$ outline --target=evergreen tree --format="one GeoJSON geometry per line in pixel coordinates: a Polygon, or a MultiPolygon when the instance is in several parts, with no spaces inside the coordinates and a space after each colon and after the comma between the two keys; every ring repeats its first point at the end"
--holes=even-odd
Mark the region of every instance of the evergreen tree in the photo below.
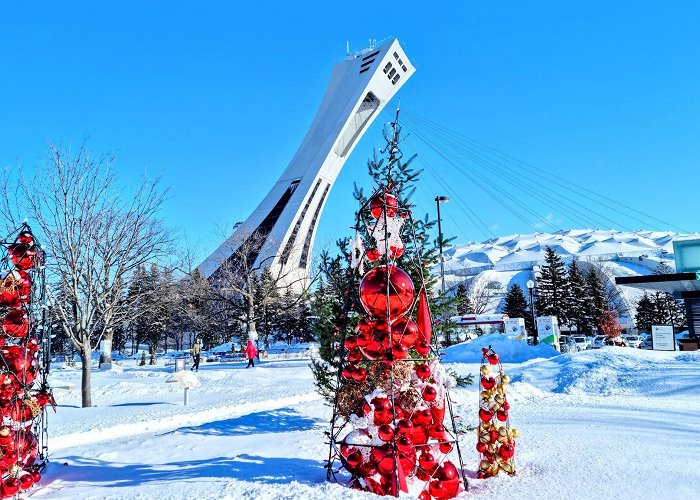
{"type": "Polygon", "coordinates": [[[610,308],[606,300],[605,288],[601,274],[597,267],[591,265],[586,274],[586,293],[587,299],[585,307],[585,320],[596,326],[599,325],[605,314],[610,308]]]}
{"type": "Polygon", "coordinates": [[[635,317],[635,324],[638,330],[646,332],[651,332],[651,326],[656,325],[670,325],[674,327],[674,331],[679,331],[687,326],[687,320],[684,303],[675,299],[671,294],[659,291],[657,291],[650,295],[646,291],[638,302],[635,317]]]}
{"type": "Polygon", "coordinates": [[[455,303],[456,313],[459,315],[473,314],[474,312],[473,308],[466,285],[464,283],[460,283],[457,287],[455,293],[455,303]]]}
{"type": "Polygon", "coordinates": [[[591,333],[593,325],[593,315],[589,312],[593,310],[592,301],[587,288],[585,274],[575,258],[568,267],[569,292],[569,302],[568,306],[569,318],[569,324],[576,326],[577,333],[591,333]]]}
{"type": "Polygon", "coordinates": [[[569,285],[568,278],[565,266],[561,258],[551,247],[547,246],[545,252],[545,263],[541,268],[539,276],[537,276],[537,302],[536,307],[539,316],[556,316],[560,324],[568,324],[569,285]]]}
{"type": "MultiPolygon", "coordinates": [[[[312,360],[312,368],[318,390],[328,402],[332,404],[340,358],[345,348],[339,344],[343,332],[350,332],[358,319],[346,317],[347,311],[357,308],[359,287],[362,276],[357,270],[350,267],[351,256],[348,239],[338,241],[338,255],[332,256],[326,252],[322,255],[320,269],[324,285],[324,297],[320,303],[318,294],[314,301],[314,309],[320,317],[313,322],[314,333],[321,346],[319,350],[320,360],[312,360]]],[[[413,280],[416,293],[425,284],[433,310],[439,311],[440,317],[448,319],[453,306],[453,297],[446,298],[430,293],[438,279],[429,272],[439,263],[437,241],[430,242],[428,235],[436,223],[426,214],[423,219],[414,215],[405,218],[402,230],[404,249],[403,253],[394,263],[407,272],[413,280]]],[[[387,155],[386,161],[376,153],[368,162],[368,172],[381,190],[391,191],[398,199],[399,206],[411,206],[410,200],[421,172],[411,166],[414,156],[404,161],[399,145],[401,128],[396,122],[385,132],[386,147],[381,151],[387,155]]],[[[450,339],[451,321],[442,321],[440,329],[433,332],[434,337],[444,336],[447,344],[450,339]]],[[[359,233],[366,249],[372,249],[377,244],[368,232],[363,230],[359,233]]],[[[360,207],[367,206],[369,201],[357,184],[353,193],[360,207]]],[[[442,239],[443,249],[451,240],[442,239]]]]}
{"type": "Polygon", "coordinates": [[[507,314],[511,318],[522,318],[526,320],[531,316],[527,301],[521,287],[517,284],[512,284],[505,297],[501,311],[503,314],[507,314]]]}
{"type": "Polygon", "coordinates": [[[349,327],[349,319],[346,313],[357,301],[357,291],[359,284],[359,275],[351,270],[348,264],[349,253],[347,239],[337,241],[339,254],[333,256],[325,249],[320,256],[320,265],[321,283],[314,294],[313,307],[312,311],[315,317],[312,326],[314,336],[319,345],[319,359],[311,359],[311,366],[317,390],[329,404],[333,404],[334,397],[337,387],[337,376],[340,364],[340,357],[343,351],[341,344],[341,328],[349,327]]]}
{"type": "Polygon", "coordinates": [[[637,330],[649,333],[651,332],[651,326],[660,324],[661,319],[658,316],[658,308],[650,295],[645,291],[637,303],[635,317],[634,319],[637,330]]]}

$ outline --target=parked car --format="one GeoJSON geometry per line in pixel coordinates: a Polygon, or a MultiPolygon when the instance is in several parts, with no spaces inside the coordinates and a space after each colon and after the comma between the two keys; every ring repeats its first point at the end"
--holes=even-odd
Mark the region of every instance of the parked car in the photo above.
{"type": "Polygon", "coordinates": [[[579,348],[573,337],[566,335],[561,335],[559,338],[560,349],[562,353],[569,353],[578,352],[579,348]]]}
{"type": "Polygon", "coordinates": [[[627,335],[623,337],[626,341],[628,347],[638,348],[642,342],[642,339],[637,335],[627,335]]]}
{"type": "Polygon", "coordinates": [[[627,343],[625,339],[621,336],[616,336],[618,337],[606,337],[605,341],[605,345],[608,346],[627,347],[627,343]]]}
{"type": "Polygon", "coordinates": [[[590,348],[590,340],[586,337],[582,335],[577,335],[570,337],[573,339],[577,346],[579,352],[580,351],[585,350],[590,348]]]}
{"type": "Polygon", "coordinates": [[[638,348],[643,349],[651,350],[653,348],[651,339],[649,338],[644,340],[639,344],[638,348]]]}
{"type": "Polygon", "coordinates": [[[595,336],[591,344],[591,348],[594,349],[599,349],[605,346],[606,344],[605,345],[606,336],[602,335],[595,336]]]}

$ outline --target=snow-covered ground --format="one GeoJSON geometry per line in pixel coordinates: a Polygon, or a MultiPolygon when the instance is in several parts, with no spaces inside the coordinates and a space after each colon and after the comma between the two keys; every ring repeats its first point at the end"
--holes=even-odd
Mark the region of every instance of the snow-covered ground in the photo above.
{"type": "MultiPolygon", "coordinates": [[[[80,409],[79,370],[67,368],[53,370],[50,378],[55,385],[75,383],[75,390],[55,389],[59,412],[49,417],[51,461],[40,484],[27,497],[40,499],[108,498],[113,499],[247,498],[262,499],[361,499],[375,496],[326,482],[323,461],[329,455],[324,435],[331,412],[315,392],[307,359],[265,361],[251,370],[242,363],[204,363],[198,375],[203,385],[190,391],[190,404],[183,407],[183,392],[176,383],[167,383],[173,367],[138,367],[130,360],[111,372],[95,372],[93,379],[93,408],[80,409]]],[[[509,393],[511,423],[521,431],[516,452],[518,475],[474,480],[478,460],[475,433],[465,433],[461,441],[470,488],[462,497],[526,499],[539,498],[699,498],[700,486],[700,353],[646,351],[614,347],[565,355],[535,351],[520,343],[515,346],[500,345],[505,369],[512,378],[509,393]]],[[[465,423],[476,423],[478,386],[453,391],[457,412],[465,423]]],[[[478,373],[479,361],[448,363],[459,374],[478,373]]],[[[465,360],[466,346],[449,353],[446,359],[465,360]]]]}

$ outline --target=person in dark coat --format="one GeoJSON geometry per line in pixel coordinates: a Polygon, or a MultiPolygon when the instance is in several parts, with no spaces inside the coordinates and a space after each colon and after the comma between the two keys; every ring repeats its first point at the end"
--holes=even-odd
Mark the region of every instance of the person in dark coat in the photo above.
{"type": "Polygon", "coordinates": [[[258,351],[251,339],[249,339],[246,347],[245,352],[248,358],[248,364],[245,368],[254,367],[254,358],[258,355],[258,351]]]}

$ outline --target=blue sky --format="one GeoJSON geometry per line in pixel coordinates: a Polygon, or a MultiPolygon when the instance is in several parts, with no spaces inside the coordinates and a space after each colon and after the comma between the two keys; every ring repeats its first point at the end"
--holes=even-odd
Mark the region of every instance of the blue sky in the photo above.
{"type": "MultiPolygon", "coordinates": [[[[418,71],[399,93],[405,114],[425,119],[683,229],[700,232],[700,211],[696,208],[700,179],[700,7],[694,2],[441,2],[439,7],[416,1],[377,3],[323,2],[254,2],[234,6],[233,2],[65,2],[4,6],[0,21],[0,167],[37,164],[45,155],[47,141],[77,143],[87,136],[92,150],[116,152],[119,175],[127,186],[144,174],[160,176],[173,195],[162,216],[204,258],[236,221],[245,219],[270,188],[296,151],[319,105],[333,64],[343,59],[347,40],[353,49],[362,49],[370,38],[397,36],[418,71]]],[[[528,233],[545,218],[561,228],[578,227],[557,209],[563,199],[550,197],[553,185],[543,184],[540,192],[551,201],[546,206],[531,198],[517,178],[510,183],[493,182],[489,196],[419,139],[427,132],[417,127],[405,143],[406,151],[419,153],[419,165],[429,168],[415,198],[420,212],[433,211],[436,194],[449,194],[454,201],[445,207],[444,231],[462,241],[484,239],[491,234],[528,233]],[[540,219],[524,213],[519,219],[495,200],[499,194],[528,206],[540,219]],[[463,205],[474,211],[489,229],[470,221],[463,205]]],[[[351,195],[353,180],[368,185],[364,167],[373,147],[383,146],[378,119],[351,156],[331,193],[318,232],[317,247],[347,234],[356,208],[351,195]]],[[[643,224],[577,195],[563,194],[626,228],[644,228],[643,224]]],[[[477,161],[472,166],[488,179],[488,167],[477,161]]]]}

